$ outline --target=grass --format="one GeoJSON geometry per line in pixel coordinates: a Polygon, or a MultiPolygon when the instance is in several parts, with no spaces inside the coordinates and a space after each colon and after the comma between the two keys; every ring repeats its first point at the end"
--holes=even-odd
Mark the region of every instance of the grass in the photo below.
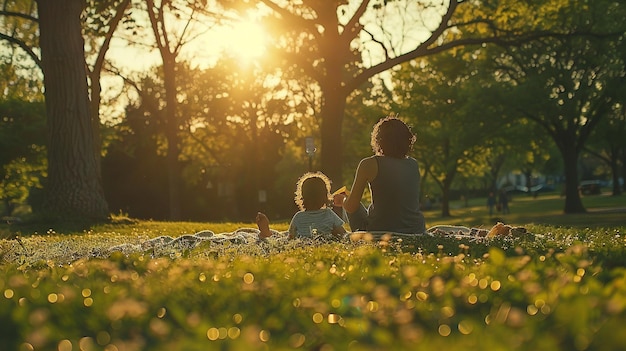
{"type": "Polygon", "coordinates": [[[517,226],[524,226],[532,224],[554,226],[563,226],[577,228],[596,228],[626,225],[626,196],[611,196],[606,194],[595,196],[583,196],[582,200],[587,212],[582,214],[563,214],[564,199],[557,194],[547,193],[535,198],[525,195],[516,195],[509,204],[510,214],[505,215],[496,213],[494,217],[489,216],[485,198],[470,199],[467,206],[461,201],[451,201],[451,217],[441,217],[437,211],[428,211],[426,214],[428,225],[441,224],[453,224],[479,227],[493,224],[498,221],[517,226]]]}
{"type": "MultiPolygon", "coordinates": [[[[622,329],[626,319],[626,228],[622,197],[599,196],[582,198],[589,213],[573,216],[562,214],[563,200],[552,194],[533,199],[517,195],[510,204],[512,214],[500,217],[505,223],[525,226],[542,237],[498,238],[487,242],[447,237],[420,237],[412,239],[347,242],[285,242],[275,237],[263,243],[204,242],[194,247],[142,248],[126,251],[107,250],[121,243],[138,244],[163,235],[177,236],[209,229],[219,233],[253,225],[249,223],[208,223],[132,221],[117,217],[113,223],[92,225],[29,223],[0,226],[0,275],[0,337],[6,350],[262,350],[427,350],[439,348],[509,350],[620,350],[626,342],[622,329]]],[[[488,227],[499,218],[489,218],[483,199],[469,199],[468,204],[453,202],[452,218],[439,218],[436,212],[427,212],[427,224],[457,224],[488,227]]],[[[287,221],[274,222],[272,229],[286,230],[287,221]]]]}
{"type": "MultiPolygon", "coordinates": [[[[535,198],[524,195],[515,195],[509,205],[511,214],[489,216],[485,198],[469,199],[467,203],[457,200],[450,203],[451,217],[442,217],[440,211],[436,209],[424,212],[428,226],[440,224],[461,225],[473,227],[489,227],[499,221],[516,226],[541,225],[545,226],[581,228],[596,228],[626,226],[626,196],[611,196],[607,194],[581,197],[588,213],[567,215],[563,213],[564,199],[555,193],[547,193],[535,198]]],[[[253,222],[220,222],[214,223],[192,222],[130,221],[126,218],[114,217],[113,222],[104,224],[80,223],[46,223],[0,224],[0,238],[9,238],[17,235],[26,236],[51,233],[62,234],[103,233],[115,232],[121,234],[154,236],[165,235],[177,236],[209,229],[217,233],[229,232],[242,227],[257,227],[253,222]]],[[[272,222],[272,228],[281,231],[288,230],[288,219],[272,222]]]]}

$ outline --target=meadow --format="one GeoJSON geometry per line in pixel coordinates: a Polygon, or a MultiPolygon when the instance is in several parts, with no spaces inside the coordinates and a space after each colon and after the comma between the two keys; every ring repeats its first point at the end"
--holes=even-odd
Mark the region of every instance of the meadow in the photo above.
{"type": "MultiPolygon", "coordinates": [[[[496,220],[526,228],[532,234],[483,240],[450,237],[374,238],[347,240],[284,241],[279,235],[264,242],[208,241],[192,247],[144,248],[132,251],[109,250],[121,243],[137,244],[165,235],[176,237],[208,229],[220,233],[254,225],[250,223],[205,223],[134,221],[119,217],[109,224],[87,225],[83,223],[44,224],[40,223],[0,225],[0,291],[0,339],[5,350],[382,350],[431,350],[437,348],[507,350],[621,350],[626,343],[623,327],[626,322],[626,205],[624,196],[591,196],[582,198],[589,213],[577,215],[562,215],[563,200],[554,194],[542,194],[537,198],[516,195],[510,205],[511,214],[488,217],[484,198],[452,203],[452,217],[440,218],[436,210],[427,212],[428,225],[452,224],[489,228],[496,220]]],[[[287,220],[274,223],[271,228],[281,231],[287,228],[287,220]]]]}

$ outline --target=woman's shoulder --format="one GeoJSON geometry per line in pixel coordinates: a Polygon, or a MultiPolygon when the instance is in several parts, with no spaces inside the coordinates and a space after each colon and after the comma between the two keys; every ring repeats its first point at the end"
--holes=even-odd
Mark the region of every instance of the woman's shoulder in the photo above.
{"type": "Polygon", "coordinates": [[[375,163],[377,158],[382,156],[372,155],[372,156],[366,157],[362,159],[361,158],[360,164],[362,164],[375,163]]]}
{"type": "Polygon", "coordinates": [[[365,180],[368,181],[372,180],[376,175],[378,171],[378,162],[376,156],[373,156],[362,159],[359,164],[357,173],[364,177],[365,180]]]}
{"type": "Polygon", "coordinates": [[[373,156],[369,162],[381,162],[402,163],[406,163],[417,164],[417,160],[414,158],[410,156],[399,157],[385,156],[373,156]]]}

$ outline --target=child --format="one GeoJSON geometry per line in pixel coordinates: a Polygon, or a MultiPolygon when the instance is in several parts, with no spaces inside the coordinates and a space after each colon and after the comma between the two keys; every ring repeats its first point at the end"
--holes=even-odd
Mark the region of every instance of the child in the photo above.
{"type": "MultiPolygon", "coordinates": [[[[329,208],[330,198],[330,181],[328,177],[320,172],[309,172],[300,177],[297,183],[295,195],[295,201],[300,209],[293,217],[290,223],[289,230],[289,238],[293,239],[297,237],[311,237],[321,234],[331,234],[338,236],[346,232],[343,226],[344,221],[340,218],[329,208]]],[[[269,221],[266,215],[260,212],[256,215],[256,221],[260,232],[259,237],[264,238],[271,236],[271,232],[269,228],[269,221]]]]}
{"type": "Polygon", "coordinates": [[[396,117],[388,116],[375,124],[371,136],[371,145],[375,155],[360,160],[351,191],[346,193],[347,197],[335,198],[335,202],[343,202],[343,207],[347,213],[350,226],[352,231],[386,231],[411,234],[420,234],[425,232],[425,220],[420,208],[419,198],[420,182],[421,178],[417,161],[408,155],[415,141],[415,137],[408,126],[402,121],[396,117]],[[372,202],[367,210],[361,202],[366,186],[370,189],[372,202]]]}

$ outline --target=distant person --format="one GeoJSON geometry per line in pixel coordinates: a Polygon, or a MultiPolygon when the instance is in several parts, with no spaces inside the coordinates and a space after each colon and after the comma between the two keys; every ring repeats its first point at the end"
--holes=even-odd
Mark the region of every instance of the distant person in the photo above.
{"type": "Polygon", "coordinates": [[[431,199],[429,195],[426,195],[423,207],[426,210],[431,210],[433,205],[431,199]]]}
{"type": "Polygon", "coordinates": [[[409,127],[401,120],[396,117],[389,116],[378,121],[374,126],[371,135],[371,144],[374,155],[361,160],[356,171],[355,177],[350,193],[336,196],[342,196],[343,207],[347,213],[349,224],[352,231],[384,231],[421,234],[425,232],[425,222],[423,214],[420,209],[419,193],[420,185],[420,174],[417,161],[408,155],[416,139],[409,127]],[[372,204],[366,209],[361,202],[366,186],[370,189],[372,204]]]}
{"type": "MultiPolygon", "coordinates": [[[[328,177],[320,172],[309,172],[300,177],[297,182],[295,196],[295,202],[298,206],[300,210],[293,217],[290,223],[288,232],[290,239],[306,237],[311,238],[318,235],[331,234],[338,237],[342,234],[346,233],[343,220],[329,207],[330,199],[330,181],[328,177]]],[[[266,238],[272,235],[269,226],[269,221],[267,217],[264,213],[258,212],[256,218],[260,238],[266,238]]]]}
{"type": "Polygon", "coordinates": [[[487,205],[489,212],[489,216],[492,216],[493,214],[494,207],[496,206],[496,198],[494,193],[492,192],[490,192],[487,198],[487,205]]]}
{"type": "Polygon", "coordinates": [[[499,196],[498,204],[503,214],[507,214],[510,213],[509,207],[508,204],[508,195],[506,191],[505,190],[501,190],[499,196]]]}

